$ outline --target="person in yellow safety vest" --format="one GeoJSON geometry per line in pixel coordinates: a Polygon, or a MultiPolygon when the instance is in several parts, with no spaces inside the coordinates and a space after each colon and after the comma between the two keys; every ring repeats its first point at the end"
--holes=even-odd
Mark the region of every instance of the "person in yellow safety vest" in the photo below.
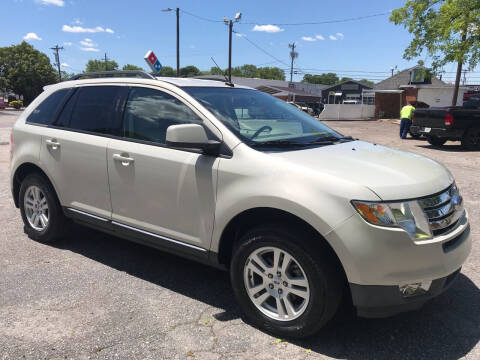
{"type": "Polygon", "coordinates": [[[400,124],[400,136],[402,139],[406,139],[408,133],[411,125],[412,123],[412,116],[415,110],[415,108],[412,104],[412,102],[409,102],[408,104],[403,107],[402,108],[400,112],[401,123],[400,124]]]}

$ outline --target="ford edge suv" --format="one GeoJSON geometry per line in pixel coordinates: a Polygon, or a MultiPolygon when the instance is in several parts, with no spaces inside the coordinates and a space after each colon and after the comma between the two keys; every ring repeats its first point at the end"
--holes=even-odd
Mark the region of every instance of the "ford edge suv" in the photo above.
{"type": "Polygon", "coordinates": [[[144,73],[134,73],[134,77],[88,77],[48,86],[19,117],[12,131],[11,186],[15,205],[20,208],[26,234],[36,241],[51,242],[67,235],[71,220],[106,232],[230,271],[233,290],[242,309],[253,324],[285,337],[303,337],[315,333],[335,315],[343,296],[350,296],[359,316],[380,317],[418,308],[429,299],[441,293],[451,284],[470,252],[469,223],[460,193],[450,172],[438,162],[422,156],[358,140],[341,134],[287,103],[254,89],[217,81],[190,79],[156,78],[144,73]]]}

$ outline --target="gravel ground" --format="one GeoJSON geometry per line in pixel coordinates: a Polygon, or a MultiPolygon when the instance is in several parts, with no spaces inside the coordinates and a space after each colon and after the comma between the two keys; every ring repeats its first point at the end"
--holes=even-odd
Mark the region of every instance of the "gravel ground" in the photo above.
{"type": "Polygon", "coordinates": [[[211,268],[91,230],[77,226],[66,240],[54,245],[44,245],[28,239],[24,234],[19,211],[14,207],[8,182],[9,132],[17,113],[0,110],[0,359],[288,359],[480,359],[480,251],[477,244],[480,237],[480,178],[480,152],[463,152],[457,143],[449,144],[442,149],[434,149],[422,140],[398,140],[398,125],[388,122],[369,121],[365,122],[338,121],[327,124],[347,135],[422,154],[443,162],[454,174],[464,196],[472,224],[473,251],[461,274],[449,291],[430,302],[422,310],[386,319],[372,320],[356,318],[346,304],[332,322],[316,336],[304,341],[288,342],[278,339],[252,327],[243,320],[230,288],[228,274],[211,268]]]}

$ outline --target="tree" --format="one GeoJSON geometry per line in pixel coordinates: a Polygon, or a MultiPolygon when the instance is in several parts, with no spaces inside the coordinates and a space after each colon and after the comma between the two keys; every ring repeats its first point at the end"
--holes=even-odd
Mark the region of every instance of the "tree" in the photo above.
{"type": "Polygon", "coordinates": [[[283,70],[277,67],[262,67],[257,69],[256,77],[264,79],[283,80],[285,80],[285,74],[283,70]]]}
{"type": "Polygon", "coordinates": [[[196,67],[192,65],[191,65],[184,67],[180,68],[180,76],[183,77],[193,77],[198,76],[201,74],[200,70],[196,67]]]}
{"type": "Polygon", "coordinates": [[[209,73],[212,75],[224,75],[224,71],[215,66],[216,67],[211,67],[209,73]]]}
{"type": "Polygon", "coordinates": [[[158,74],[159,76],[168,77],[174,77],[176,76],[176,72],[172,67],[168,66],[163,66],[159,73],[158,74]]]}
{"type": "Polygon", "coordinates": [[[127,64],[123,66],[122,70],[129,70],[144,71],[144,69],[135,65],[131,64],[127,64]]]}
{"type": "Polygon", "coordinates": [[[118,66],[119,67],[117,62],[113,60],[107,60],[106,64],[104,60],[89,60],[86,66],[86,72],[92,72],[107,71],[118,70],[118,66]]]}
{"type": "Polygon", "coordinates": [[[358,81],[360,82],[371,87],[372,87],[376,84],[374,82],[367,79],[362,79],[358,81]]]}
{"type": "Polygon", "coordinates": [[[339,80],[338,76],[334,73],[324,73],[319,75],[305,74],[303,79],[302,82],[317,84],[329,85],[333,85],[338,84],[339,80]]]}
{"type": "Polygon", "coordinates": [[[408,0],[403,7],[393,11],[389,20],[397,25],[402,25],[415,36],[404,52],[404,59],[412,59],[419,56],[425,51],[433,58],[432,65],[434,72],[449,62],[457,62],[457,68],[454,94],[452,100],[452,105],[456,105],[461,74],[463,65],[468,64],[469,69],[473,69],[478,63],[480,59],[480,8],[478,0],[408,0]]]}
{"type": "Polygon", "coordinates": [[[348,81],[353,80],[352,78],[348,77],[342,77],[339,81],[339,83],[348,81]]]}
{"type": "Polygon", "coordinates": [[[22,95],[24,104],[27,105],[38,95],[42,92],[45,85],[51,84],[57,82],[57,75],[47,55],[37,50],[31,45],[24,41],[20,44],[0,48],[0,86],[10,89],[17,94],[22,95]]]}

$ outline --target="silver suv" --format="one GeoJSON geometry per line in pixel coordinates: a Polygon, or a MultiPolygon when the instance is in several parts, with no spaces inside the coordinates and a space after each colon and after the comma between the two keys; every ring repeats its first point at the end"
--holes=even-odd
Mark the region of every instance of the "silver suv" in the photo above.
{"type": "Polygon", "coordinates": [[[421,156],[346,137],[289,104],[257,90],[222,82],[192,79],[154,78],[144,73],[131,73],[123,77],[97,77],[86,74],[83,80],[68,81],[48,87],[22,114],[13,128],[13,148],[11,160],[11,187],[16,206],[20,208],[26,232],[32,239],[48,243],[67,235],[70,220],[122,237],[228,270],[237,300],[252,323],[284,337],[303,337],[316,332],[335,315],[343,296],[350,297],[360,316],[379,317],[417,308],[446,289],[459,272],[471,249],[468,218],[458,189],[450,172],[437,162],[421,156]]]}

